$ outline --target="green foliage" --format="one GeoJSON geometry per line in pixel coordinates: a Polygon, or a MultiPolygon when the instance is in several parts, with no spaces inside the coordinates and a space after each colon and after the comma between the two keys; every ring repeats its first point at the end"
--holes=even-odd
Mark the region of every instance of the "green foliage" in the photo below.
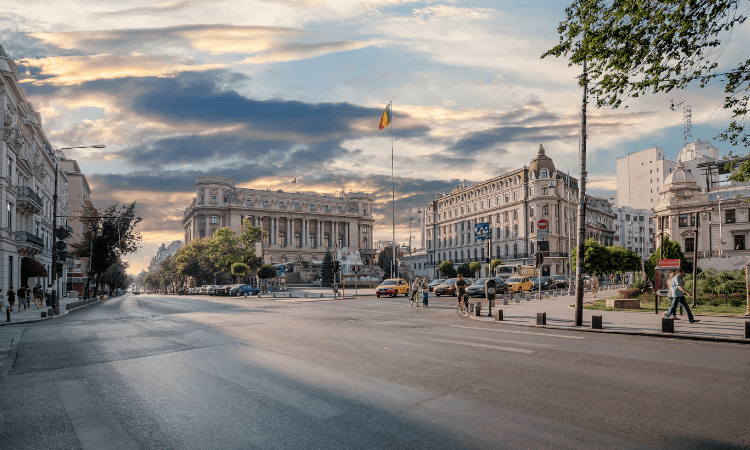
{"type": "Polygon", "coordinates": [[[323,286],[330,286],[333,284],[334,280],[333,261],[333,257],[329,250],[325,255],[322,263],[321,272],[321,277],[323,286]]]}
{"type": "Polygon", "coordinates": [[[498,266],[503,264],[501,260],[499,259],[492,259],[490,263],[490,266],[493,270],[498,266]]]}
{"type": "Polygon", "coordinates": [[[457,269],[456,272],[468,278],[473,277],[473,272],[471,269],[470,264],[466,263],[462,263],[457,269]]]}
{"type": "Polygon", "coordinates": [[[641,259],[637,252],[633,251],[621,246],[612,246],[608,248],[612,262],[612,268],[611,272],[619,273],[632,272],[636,272],[641,270],[641,259]]]}
{"type": "Polygon", "coordinates": [[[649,290],[651,286],[648,282],[648,280],[644,273],[640,271],[635,273],[635,277],[634,281],[631,286],[632,289],[636,289],[642,292],[645,292],[649,290]]]}
{"type": "MultiPolygon", "coordinates": [[[[746,283],[744,273],[739,270],[730,270],[718,271],[714,269],[709,269],[699,273],[697,277],[698,281],[696,290],[699,295],[708,295],[712,294],[725,296],[733,294],[744,294],[746,291],[746,283]]],[[[692,293],[693,283],[692,275],[685,275],[684,280],[686,290],[692,293]]]]}
{"type": "MultiPolygon", "coordinates": [[[[612,255],[608,248],[603,246],[593,239],[589,239],[584,242],[584,258],[583,273],[592,274],[604,274],[614,272],[617,267],[612,259],[612,255]]],[[[577,270],[577,247],[572,250],[573,271],[577,270]]]]}
{"type": "Polygon", "coordinates": [[[111,266],[102,274],[101,281],[104,285],[108,287],[108,293],[113,293],[119,289],[124,289],[127,285],[128,276],[126,272],[127,267],[127,263],[120,260],[111,266]]]}
{"type": "MultiPolygon", "coordinates": [[[[377,265],[381,268],[388,278],[393,278],[394,276],[391,271],[392,267],[393,257],[393,246],[387,246],[380,251],[377,256],[377,265]]],[[[398,259],[403,256],[400,248],[396,247],[396,258],[398,259]]]]}
{"type": "Polygon", "coordinates": [[[455,270],[453,262],[448,260],[444,260],[438,265],[438,269],[444,278],[452,278],[457,275],[457,271],[455,270]]]}
{"type": "MultiPolygon", "coordinates": [[[[663,259],[680,259],[680,267],[684,269],[687,273],[691,273],[693,269],[692,263],[687,260],[679,244],[675,241],[671,241],[668,236],[663,236],[663,259]]],[[[659,258],[659,249],[658,247],[654,254],[651,255],[648,261],[646,261],[646,273],[653,284],[654,281],[654,271],[659,258]]]]}
{"type": "Polygon", "coordinates": [[[272,278],[276,276],[276,269],[272,266],[269,264],[265,264],[260,267],[257,272],[257,276],[261,279],[265,279],[272,278]]]}
{"type": "MultiPolygon", "coordinates": [[[[710,1],[676,0],[647,1],[639,0],[579,0],[566,9],[566,19],[559,24],[560,43],[541,56],[568,56],[571,64],[589,63],[588,74],[580,80],[581,85],[587,83],[599,106],[608,105],[617,109],[629,96],[634,98],[647,94],[665,93],[682,89],[695,82],[704,87],[717,77],[723,85],[725,93],[723,108],[732,111],[732,121],[719,138],[734,145],[750,146],[750,137],[744,131],[744,119],[747,112],[748,88],[750,81],[750,60],[742,61],[738,66],[719,69],[717,61],[727,46],[732,35],[732,29],[746,20],[748,9],[742,0],[714,0],[710,1]]],[[[674,97],[670,106],[675,107],[674,97]]]]}
{"type": "Polygon", "coordinates": [[[479,262],[473,262],[469,264],[469,268],[473,274],[472,276],[476,277],[478,272],[481,270],[482,266],[483,265],[479,262]]]}
{"type": "Polygon", "coordinates": [[[251,267],[247,264],[241,262],[237,262],[231,265],[231,274],[236,277],[244,277],[252,272],[251,267]]]}

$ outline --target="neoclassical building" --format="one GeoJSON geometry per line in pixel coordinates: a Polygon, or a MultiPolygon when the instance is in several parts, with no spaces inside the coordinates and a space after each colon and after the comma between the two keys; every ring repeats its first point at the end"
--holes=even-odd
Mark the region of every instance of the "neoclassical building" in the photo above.
{"type": "Polygon", "coordinates": [[[193,239],[211,236],[220,227],[229,227],[239,232],[243,220],[247,219],[269,233],[259,248],[261,257],[268,263],[280,263],[302,261],[317,264],[321,262],[327,250],[338,251],[344,248],[350,253],[359,251],[364,265],[372,266],[375,254],[373,247],[373,230],[374,220],[372,215],[373,197],[364,193],[342,193],[338,195],[262,190],[236,187],[234,180],[218,177],[198,177],[196,184],[196,194],[191,204],[184,212],[183,224],[185,233],[185,243],[189,244],[193,239]]]}
{"type": "MultiPolygon", "coordinates": [[[[427,257],[428,277],[439,276],[437,268],[441,261],[448,260],[458,264],[477,261],[483,263],[482,275],[487,275],[486,259],[500,258],[504,264],[533,264],[534,255],[539,249],[548,252],[542,271],[543,275],[568,274],[570,248],[576,246],[577,234],[578,180],[556,170],[555,164],[540,144],[537,155],[530,164],[477,184],[468,186],[457,185],[451,192],[440,194],[425,209],[423,224],[427,257]],[[474,230],[477,223],[490,223],[490,240],[475,240],[474,230]],[[538,224],[541,219],[547,220],[547,238],[540,237],[538,224]]],[[[612,245],[614,241],[613,221],[616,217],[607,201],[587,196],[586,235],[605,245],[612,245]]]]}
{"type": "MultiPolygon", "coordinates": [[[[52,273],[53,217],[53,201],[55,172],[58,157],[52,149],[42,126],[41,116],[27,99],[25,91],[19,84],[19,76],[16,64],[0,45],[0,111],[2,115],[2,132],[0,182],[0,203],[4,210],[0,222],[0,287],[4,292],[11,285],[17,289],[25,281],[29,286],[39,283],[45,286],[50,282],[52,273]]],[[[58,226],[67,226],[68,206],[67,190],[69,181],[65,172],[60,170],[58,181],[58,226]]],[[[58,291],[65,295],[67,264],[62,264],[64,273],[59,278],[58,291]]]]}

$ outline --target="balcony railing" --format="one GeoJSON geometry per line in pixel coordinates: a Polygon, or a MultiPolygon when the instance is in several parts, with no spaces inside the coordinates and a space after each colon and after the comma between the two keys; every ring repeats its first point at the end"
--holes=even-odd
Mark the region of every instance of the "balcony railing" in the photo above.
{"type": "Polygon", "coordinates": [[[43,239],[28,232],[24,231],[15,231],[15,242],[26,242],[34,244],[44,248],[44,243],[43,239]]]}
{"type": "Polygon", "coordinates": [[[24,202],[29,203],[34,207],[40,210],[43,208],[43,201],[41,197],[37,194],[30,188],[25,186],[16,186],[16,196],[19,203],[20,204],[24,202]]]}

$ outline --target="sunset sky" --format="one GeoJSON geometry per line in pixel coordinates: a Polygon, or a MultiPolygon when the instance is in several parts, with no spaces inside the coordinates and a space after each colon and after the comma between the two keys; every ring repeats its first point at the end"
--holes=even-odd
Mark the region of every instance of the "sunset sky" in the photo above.
{"type": "MultiPolygon", "coordinates": [[[[0,13],[0,43],[16,62],[29,98],[42,117],[44,129],[54,148],[104,143],[108,148],[65,152],[87,174],[96,206],[137,200],[144,243],[142,251],[129,257],[131,274],[144,269],[160,244],[183,238],[181,219],[194,194],[196,177],[210,175],[234,178],[239,186],[327,193],[366,191],[375,195],[375,238],[391,239],[391,128],[394,133],[396,192],[397,240],[408,238],[408,203],[422,206],[457,183],[482,181],[529,163],[542,143],[559,170],[577,172],[581,90],[576,84],[580,69],[555,58],[539,59],[558,39],[556,29],[570,1],[467,1],[181,0],[164,2],[93,0],[10,0],[0,13]],[[394,106],[393,125],[377,131],[383,108],[392,99],[394,106]]],[[[664,148],[667,157],[674,160],[683,142],[682,108],[671,112],[667,95],[632,100],[619,110],[589,108],[589,190],[597,196],[615,191],[615,159],[654,145],[664,148]]],[[[711,141],[724,156],[732,147],[713,139],[731,120],[721,108],[723,93],[719,85],[675,93],[676,100],[693,106],[693,137],[711,141]]],[[[720,58],[722,66],[737,61],[750,47],[747,24],[734,30],[733,39],[720,58]]]]}

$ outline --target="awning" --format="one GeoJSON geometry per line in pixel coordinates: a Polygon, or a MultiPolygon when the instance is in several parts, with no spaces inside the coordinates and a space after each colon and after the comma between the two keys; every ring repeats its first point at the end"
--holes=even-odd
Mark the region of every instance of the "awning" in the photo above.
{"type": "Polygon", "coordinates": [[[21,261],[21,278],[26,279],[30,277],[45,277],[48,275],[48,271],[42,263],[35,259],[31,257],[24,257],[21,261]]]}

